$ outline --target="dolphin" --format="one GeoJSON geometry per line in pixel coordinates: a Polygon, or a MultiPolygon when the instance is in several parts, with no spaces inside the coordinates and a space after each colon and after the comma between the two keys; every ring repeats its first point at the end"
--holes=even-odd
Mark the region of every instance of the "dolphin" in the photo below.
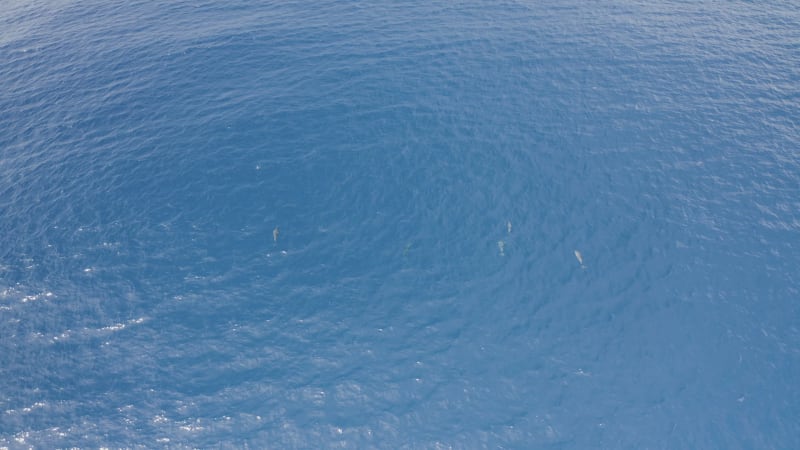
{"type": "Polygon", "coordinates": [[[574,250],[574,254],[580,265],[582,269],[585,269],[586,267],[584,264],[581,252],[577,250],[574,250]]]}

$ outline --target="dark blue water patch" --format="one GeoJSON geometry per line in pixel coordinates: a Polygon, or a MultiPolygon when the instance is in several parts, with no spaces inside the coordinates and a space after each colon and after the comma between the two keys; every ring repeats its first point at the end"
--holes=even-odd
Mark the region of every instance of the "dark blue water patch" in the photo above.
{"type": "Polygon", "coordinates": [[[146,4],[12,5],[1,14],[0,121],[0,374],[8,386],[0,398],[0,441],[7,445],[60,446],[474,447],[553,447],[784,448],[796,446],[798,399],[791,387],[798,370],[796,284],[798,101],[798,14],[787,4],[620,4],[437,2],[222,4],[173,2],[155,7],[146,4]]]}

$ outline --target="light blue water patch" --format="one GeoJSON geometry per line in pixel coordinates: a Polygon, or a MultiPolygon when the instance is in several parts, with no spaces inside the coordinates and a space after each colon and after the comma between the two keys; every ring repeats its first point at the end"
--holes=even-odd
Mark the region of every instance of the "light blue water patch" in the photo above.
{"type": "Polygon", "coordinates": [[[491,448],[796,448],[800,434],[800,311],[797,306],[800,229],[800,12],[789,3],[575,2],[177,2],[156,4],[121,2],[8,3],[0,11],[0,343],[0,446],[18,447],[491,448]]]}

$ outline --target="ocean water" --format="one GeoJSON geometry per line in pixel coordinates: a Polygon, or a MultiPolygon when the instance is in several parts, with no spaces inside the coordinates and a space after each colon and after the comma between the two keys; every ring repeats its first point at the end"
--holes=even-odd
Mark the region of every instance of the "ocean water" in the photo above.
{"type": "Polygon", "coordinates": [[[414,1],[6,1],[0,7],[0,448],[371,448],[800,449],[800,9],[792,1],[414,1]]]}

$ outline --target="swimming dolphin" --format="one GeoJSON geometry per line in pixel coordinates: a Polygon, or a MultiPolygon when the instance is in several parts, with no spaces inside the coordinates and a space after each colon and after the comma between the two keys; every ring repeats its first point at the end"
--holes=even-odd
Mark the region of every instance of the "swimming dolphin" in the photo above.
{"type": "Polygon", "coordinates": [[[574,254],[580,265],[582,269],[585,269],[586,267],[584,264],[581,252],[577,250],[574,250],[574,254]]]}

